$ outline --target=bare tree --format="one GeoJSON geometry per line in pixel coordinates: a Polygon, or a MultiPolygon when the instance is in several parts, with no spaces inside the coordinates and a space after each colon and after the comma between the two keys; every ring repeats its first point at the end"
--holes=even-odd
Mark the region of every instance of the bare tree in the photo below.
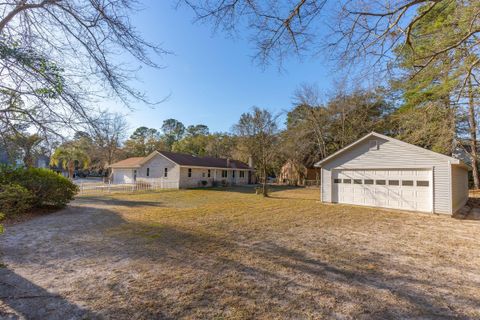
{"type": "Polygon", "coordinates": [[[104,97],[117,98],[129,107],[132,99],[150,103],[144,94],[131,87],[128,83],[134,75],[134,67],[127,67],[120,59],[119,53],[124,53],[134,58],[141,64],[156,68],[160,67],[149,55],[166,54],[165,50],[144,40],[130,23],[129,14],[137,8],[137,2],[133,0],[82,0],[74,1],[52,0],[7,0],[0,3],[0,119],[2,126],[10,127],[19,123],[34,127],[41,133],[63,134],[66,128],[75,128],[91,123],[94,110],[89,106],[93,100],[104,97]]]}
{"type": "Polygon", "coordinates": [[[477,117],[478,111],[475,110],[475,90],[472,83],[471,76],[469,76],[468,85],[468,92],[469,96],[467,117],[470,136],[470,155],[474,185],[475,189],[480,189],[480,175],[479,171],[478,150],[477,132],[478,130],[477,121],[477,117]]]}
{"type": "Polygon", "coordinates": [[[128,124],[124,116],[117,113],[102,112],[100,116],[90,128],[90,136],[101,157],[104,166],[110,165],[117,160],[117,155],[119,154],[121,145],[127,136],[128,124]]]}
{"type": "MultiPolygon", "coordinates": [[[[288,55],[301,55],[305,53],[317,54],[321,52],[328,55],[332,52],[337,53],[336,57],[349,64],[360,61],[368,61],[373,65],[385,67],[385,62],[390,62],[395,58],[393,50],[398,46],[406,46],[418,55],[417,64],[419,70],[435,63],[438,57],[445,53],[453,52],[465,44],[478,50],[479,44],[478,36],[480,32],[480,5],[478,1],[462,0],[344,0],[337,1],[319,0],[282,0],[276,1],[254,0],[183,0],[195,13],[197,19],[211,21],[215,29],[221,29],[230,33],[237,32],[239,26],[248,25],[249,35],[256,48],[255,57],[262,63],[267,63],[273,59],[281,61],[288,55]],[[422,21],[428,21],[435,10],[441,10],[449,6],[455,8],[450,20],[444,21],[444,27],[436,32],[444,33],[451,30],[448,41],[440,41],[427,52],[417,51],[416,40],[425,35],[413,32],[416,25],[422,21]],[[333,16],[330,12],[338,13],[333,16]]],[[[476,68],[480,63],[480,58],[471,60],[470,70],[476,68]]]]}
{"type": "Polygon", "coordinates": [[[262,181],[262,193],[264,196],[268,196],[267,184],[267,173],[277,153],[276,145],[278,129],[277,121],[278,117],[273,115],[268,111],[254,106],[251,112],[242,114],[239,121],[234,127],[234,131],[240,136],[241,142],[245,147],[253,158],[256,165],[257,170],[259,170],[262,181]]]}

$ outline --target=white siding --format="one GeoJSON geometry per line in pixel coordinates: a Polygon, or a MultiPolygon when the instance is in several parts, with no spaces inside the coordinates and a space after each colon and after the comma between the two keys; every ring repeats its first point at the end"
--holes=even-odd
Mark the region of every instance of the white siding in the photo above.
{"type": "Polygon", "coordinates": [[[227,178],[222,178],[222,169],[210,169],[211,175],[209,179],[208,172],[209,168],[205,168],[191,167],[192,172],[191,177],[188,177],[188,171],[189,167],[184,167],[182,166],[180,170],[180,188],[190,188],[197,187],[201,186],[201,181],[207,181],[207,185],[211,186],[214,180],[219,182],[224,181],[229,184],[243,185],[248,184],[248,170],[241,170],[245,172],[245,173],[243,178],[240,178],[240,170],[235,170],[235,178],[233,178],[231,169],[227,170],[227,178]]]}
{"type": "Polygon", "coordinates": [[[453,213],[460,209],[464,206],[468,199],[468,171],[462,167],[456,166],[452,166],[452,206],[453,208],[452,213],[453,213]]]}
{"type": "Polygon", "coordinates": [[[161,154],[157,154],[151,159],[142,166],[141,168],[137,169],[137,177],[141,178],[163,178],[169,181],[178,181],[180,171],[180,167],[170,160],[166,158],[161,154]],[[164,178],[164,171],[167,167],[167,176],[168,177],[164,178]],[[147,168],[149,168],[149,176],[147,177],[147,168]]]}
{"type": "Polygon", "coordinates": [[[438,213],[444,213],[448,214],[452,213],[451,204],[451,187],[450,164],[447,160],[429,152],[427,150],[423,151],[415,147],[382,139],[378,137],[372,137],[340,154],[329,161],[323,164],[322,169],[323,180],[322,187],[322,200],[326,202],[331,202],[331,183],[332,185],[331,173],[332,169],[352,169],[413,168],[424,169],[429,168],[433,169],[434,192],[434,211],[438,213]],[[379,150],[370,150],[370,140],[377,140],[379,146],[379,150]]]}
{"type": "Polygon", "coordinates": [[[332,179],[331,174],[332,174],[331,170],[329,170],[322,168],[321,173],[321,180],[322,178],[321,185],[321,201],[324,202],[332,202],[331,195],[331,185],[332,179]]]}

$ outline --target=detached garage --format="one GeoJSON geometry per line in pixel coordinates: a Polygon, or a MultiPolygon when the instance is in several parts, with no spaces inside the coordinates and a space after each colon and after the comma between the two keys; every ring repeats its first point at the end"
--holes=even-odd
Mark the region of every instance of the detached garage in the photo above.
{"type": "Polygon", "coordinates": [[[468,174],[469,166],[457,159],[415,146],[387,136],[372,132],[359,140],[317,163],[316,167],[321,167],[321,202],[341,203],[435,213],[452,214],[464,206],[468,199],[468,174]]]}

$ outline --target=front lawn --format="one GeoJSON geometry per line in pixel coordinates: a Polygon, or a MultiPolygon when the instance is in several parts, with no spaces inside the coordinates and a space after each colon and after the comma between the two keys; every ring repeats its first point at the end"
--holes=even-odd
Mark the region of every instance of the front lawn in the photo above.
{"type": "Polygon", "coordinates": [[[1,242],[6,268],[0,268],[0,316],[18,314],[42,318],[62,318],[62,313],[80,318],[144,319],[153,318],[239,319],[308,318],[397,318],[480,317],[480,221],[459,220],[444,216],[319,203],[319,189],[283,189],[273,192],[271,198],[256,196],[251,188],[166,191],[138,194],[120,194],[98,197],[80,197],[68,208],[58,213],[9,226],[1,242]]]}

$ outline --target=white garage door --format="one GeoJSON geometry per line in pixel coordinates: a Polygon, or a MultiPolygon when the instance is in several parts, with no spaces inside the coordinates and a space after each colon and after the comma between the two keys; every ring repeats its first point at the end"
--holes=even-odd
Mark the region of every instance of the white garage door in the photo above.
{"type": "Polygon", "coordinates": [[[431,170],[412,169],[406,170],[394,169],[388,170],[334,170],[332,180],[332,202],[351,204],[382,207],[408,210],[432,212],[432,177],[431,170]]]}
{"type": "Polygon", "coordinates": [[[133,169],[115,169],[113,175],[113,183],[121,184],[124,183],[133,183],[134,179],[133,169]]]}

